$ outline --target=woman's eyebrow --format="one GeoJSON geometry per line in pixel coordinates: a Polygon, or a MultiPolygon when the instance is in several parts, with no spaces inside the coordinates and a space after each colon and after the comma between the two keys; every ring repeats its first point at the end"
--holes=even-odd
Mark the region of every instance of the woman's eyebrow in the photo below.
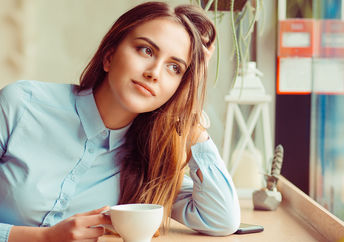
{"type": "Polygon", "coordinates": [[[144,40],[145,41],[152,45],[153,47],[159,51],[160,51],[160,49],[153,41],[148,38],[144,37],[137,37],[136,39],[144,40]]]}
{"type": "MultiPolygon", "coordinates": [[[[143,40],[147,42],[151,45],[158,51],[160,51],[160,49],[151,39],[144,37],[138,37],[134,39],[138,39],[143,40]]],[[[172,57],[172,59],[184,65],[185,67],[186,69],[187,67],[187,66],[186,62],[182,59],[176,57],[172,57]]]]}
{"type": "Polygon", "coordinates": [[[182,59],[176,57],[172,57],[172,59],[184,65],[185,67],[185,69],[187,69],[187,65],[185,61],[182,59]]]}

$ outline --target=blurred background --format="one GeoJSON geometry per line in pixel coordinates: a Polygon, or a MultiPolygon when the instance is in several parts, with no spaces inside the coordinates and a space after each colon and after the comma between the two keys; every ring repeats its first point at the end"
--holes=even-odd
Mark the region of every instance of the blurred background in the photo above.
{"type": "MultiPolygon", "coordinates": [[[[344,123],[344,97],[344,29],[342,0],[296,0],[280,1],[262,0],[260,15],[253,30],[250,45],[250,60],[255,62],[258,69],[264,76],[258,76],[265,92],[271,99],[268,103],[269,132],[268,136],[262,120],[258,120],[250,136],[257,151],[252,153],[247,148],[239,160],[240,165],[233,176],[239,189],[255,189],[260,187],[263,173],[268,173],[272,157],[265,149],[267,135],[272,141],[270,149],[280,143],[286,148],[282,174],[309,195],[340,218],[344,219],[344,123]],[[255,162],[262,159],[263,163],[255,162]]],[[[12,82],[22,79],[32,79],[41,81],[67,83],[78,83],[80,74],[96,50],[103,36],[114,22],[123,12],[144,1],[135,0],[0,0],[0,88],[12,82]]],[[[217,20],[219,61],[214,57],[210,63],[208,79],[208,92],[205,107],[211,121],[210,133],[222,155],[226,148],[224,144],[228,101],[224,100],[232,87],[236,61],[233,57],[233,32],[231,26],[231,15],[229,11],[221,11],[221,17],[217,20]],[[219,77],[215,83],[217,63],[219,63],[219,77]]],[[[229,156],[228,167],[230,167],[242,130],[234,123],[230,139],[232,152],[229,156]]],[[[249,114],[254,108],[241,106],[244,119],[249,119],[249,114]]],[[[191,2],[188,0],[168,1],[173,5],[191,2]]],[[[242,2],[252,2],[252,6],[257,8],[256,1],[248,0],[242,2]]],[[[214,11],[209,10],[209,17],[214,18],[214,11]]]]}

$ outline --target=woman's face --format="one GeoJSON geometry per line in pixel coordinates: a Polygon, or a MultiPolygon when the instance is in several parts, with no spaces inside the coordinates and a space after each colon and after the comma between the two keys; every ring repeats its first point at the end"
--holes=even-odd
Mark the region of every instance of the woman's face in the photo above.
{"type": "Polygon", "coordinates": [[[158,108],[168,101],[176,91],[187,68],[190,63],[190,37],[182,25],[167,18],[158,18],[142,24],[132,30],[122,41],[113,53],[108,53],[103,62],[104,71],[108,73],[103,83],[108,87],[106,89],[109,95],[111,104],[113,108],[123,112],[128,112],[133,115],[154,110],[158,108]]]}

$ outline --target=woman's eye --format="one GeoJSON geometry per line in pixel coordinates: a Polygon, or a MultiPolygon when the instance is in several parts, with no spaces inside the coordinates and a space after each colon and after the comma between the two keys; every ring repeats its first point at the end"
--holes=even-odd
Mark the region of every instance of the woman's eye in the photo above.
{"type": "Polygon", "coordinates": [[[142,53],[146,55],[151,56],[153,55],[153,51],[148,47],[139,47],[139,49],[142,53]]]}
{"type": "Polygon", "coordinates": [[[169,69],[177,74],[180,74],[181,72],[180,66],[176,64],[170,64],[168,67],[169,69]]]}

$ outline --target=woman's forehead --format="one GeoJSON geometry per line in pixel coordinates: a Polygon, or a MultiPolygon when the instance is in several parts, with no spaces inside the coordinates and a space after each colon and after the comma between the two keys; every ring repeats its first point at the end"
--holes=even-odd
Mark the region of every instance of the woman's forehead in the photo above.
{"type": "Polygon", "coordinates": [[[144,22],[133,29],[128,35],[129,38],[134,39],[143,37],[149,39],[155,43],[159,49],[173,53],[179,57],[179,58],[183,58],[188,65],[190,61],[191,38],[184,25],[178,21],[172,18],[166,17],[160,17],[144,22]]]}

